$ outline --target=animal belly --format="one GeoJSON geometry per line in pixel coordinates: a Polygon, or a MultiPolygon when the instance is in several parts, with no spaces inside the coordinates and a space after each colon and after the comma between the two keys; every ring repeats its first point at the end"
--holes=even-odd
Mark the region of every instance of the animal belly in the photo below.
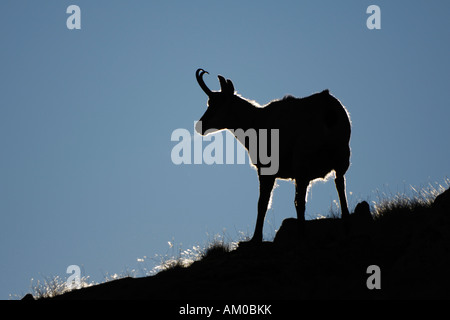
{"type": "Polygon", "coordinates": [[[323,148],[319,149],[303,149],[295,153],[287,154],[281,154],[279,170],[277,176],[278,177],[284,179],[300,179],[313,180],[319,178],[325,178],[331,171],[335,169],[334,165],[335,161],[334,152],[329,148],[323,148]]]}

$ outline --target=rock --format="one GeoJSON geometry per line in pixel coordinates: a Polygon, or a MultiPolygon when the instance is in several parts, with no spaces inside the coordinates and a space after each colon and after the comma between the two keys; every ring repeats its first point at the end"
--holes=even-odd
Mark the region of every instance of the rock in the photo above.
{"type": "Polygon", "coordinates": [[[275,244],[285,246],[291,246],[296,244],[299,240],[299,227],[297,221],[297,219],[293,218],[286,218],[288,219],[284,219],[280,227],[275,236],[274,241],[275,244]]]}
{"type": "Polygon", "coordinates": [[[354,213],[350,215],[351,234],[356,235],[367,235],[373,232],[374,221],[371,213],[369,204],[365,201],[361,201],[363,202],[358,203],[355,208],[354,213]]]}
{"type": "MultiPolygon", "coordinates": [[[[286,218],[282,223],[280,228],[277,232],[274,241],[276,245],[284,247],[290,247],[298,245],[301,242],[305,240],[311,243],[319,244],[332,243],[340,239],[345,236],[345,231],[342,224],[343,220],[330,218],[310,220],[306,221],[304,229],[300,229],[296,218],[286,218]]],[[[369,235],[373,232],[373,223],[374,221],[370,211],[370,206],[365,200],[356,206],[354,213],[350,215],[350,235],[354,236],[369,235]]]]}
{"type": "Polygon", "coordinates": [[[331,243],[342,237],[344,234],[344,230],[341,219],[326,218],[322,219],[309,220],[305,221],[304,229],[299,228],[297,219],[293,218],[288,218],[283,221],[281,227],[277,232],[274,240],[274,244],[281,247],[290,247],[297,246],[305,242],[312,244],[312,243],[317,244],[331,243]]]}
{"type": "Polygon", "coordinates": [[[370,208],[369,204],[365,201],[361,201],[363,202],[358,203],[352,216],[354,219],[371,221],[374,219],[373,218],[370,212],[370,208]]]}
{"type": "Polygon", "coordinates": [[[29,293],[27,294],[20,300],[25,301],[33,301],[35,300],[32,294],[29,293]]]}
{"type": "Polygon", "coordinates": [[[436,198],[433,204],[433,207],[436,209],[448,212],[450,212],[450,188],[448,189],[436,197],[436,198]]]}

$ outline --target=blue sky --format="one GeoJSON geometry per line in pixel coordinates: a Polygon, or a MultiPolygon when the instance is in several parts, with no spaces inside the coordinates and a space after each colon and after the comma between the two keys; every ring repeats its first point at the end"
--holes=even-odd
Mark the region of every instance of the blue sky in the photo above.
{"type": "MultiPolygon", "coordinates": [[[[442,182],[450,175],[450,150],[448,146],[450,110],[447,96],[450,77],[449,50],[450,29],[448,1],[181,1],[76,1],[1,1],[0,10],[0,299],[8,299],[10,294],[24,294],[29,291],[30,279],[56,275],[65,276],[67,266],[77,264],[92,281],[103,281],[103,276],[138,267],[137,258],[167,253],[169,240],[184,249],[207,242],[211,235],[225,233],[234,238],[241,231],[252,234],[256,217],[258,186],[256,172],[247,165],[174,165],[169,157],[176,142],[171,141],[171,133],[179,127],[193,132],[193,124],[206,110],[206,97],[195,81],[194,71],[201,66],[211,73],[204,78],[211,89],[218,89],[217,73],[230,78],[241,95],[264,104],[288,94],[302,97],[327,88],[347,107],[352,119],[352,165],[347,174],[347,190],[351,209],[361,200],[376,201],[377,190],[395,192],[442,182]],[[81,30],[68,30],[66,9],[71,3],[81,7],[81,30]],[[371,3],[381,7],[381,30],[368,30],[366,9],[371,3]]],[[[266,233],[273,233],[285,218],[295,216],[293,184],[279,181],[266,222],[266,233]]],[[[314,184],[305,213],[309,219],[328,212],[337,196],[333,181],[314,184]]]]}

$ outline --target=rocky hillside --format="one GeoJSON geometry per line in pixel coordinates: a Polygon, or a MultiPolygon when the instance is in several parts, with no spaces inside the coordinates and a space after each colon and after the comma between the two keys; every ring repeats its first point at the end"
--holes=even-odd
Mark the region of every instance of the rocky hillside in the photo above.
{"type": "Polygon", "coordinates": [[[450,190],[446,190],[431,204],[420,204],[394,208],[373,218],[366,202],[359,204],[351,217],[349,233],[344,232],[341,219],[324,219],[307,221],[305,234],[299,235],[296,220],[291,218],[284,221],[273,242],[265,242],[257,246],[242,242],[237,249],[230,252],[223,250],[213,250],[202,259],[185,268],[178,266],[149,277],[141,278],[126,278],[72,291],[56,297],[54,299],[247,299],[295,299],[354,298],[358,299],[401,298],[450,298],[450,278],[447,273],[450,268],[450,190]]]}

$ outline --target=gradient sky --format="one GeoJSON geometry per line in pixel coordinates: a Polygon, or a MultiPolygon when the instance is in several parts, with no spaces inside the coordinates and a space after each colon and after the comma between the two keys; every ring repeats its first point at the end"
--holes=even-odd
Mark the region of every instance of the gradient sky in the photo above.
{"type": "MultiPolygon", "coordinates": [[[[171,133],[178,128],[185,128],[193,134],[193,124],[205,111],[207,98],[196,82],[194,73],[199,66],[211,72],[204,79],[211,89],[218,89],[217,73],[230,78],[241,95],[264,104],[288,94],[302,97],[327,88],[347,107],[352,119],[352,165],[347,174],[347,191],[351,211],[360,200],[374,201],[378,192],[400,192],[432,183],[443,183],[450,174],[449,122],[450,44],[450,1],[196,1],[34,1],[2,0],[0,7],[0,299],[8,299],[10,294],[22,295],[30,291],[30,280],[58,275],[65,278],[67,266],[77,264],[92,281],[102,281],[105,275],[142,267],[136,259],[168,253],[168,240],[183,249],[203,244],[217,234],[236,239],[240,230],[251,237],[256,219],[258,184],[256,172],[246,164],[222,165],[174,165],[169,157],[176,142],[171,141],[171,133]],[[71,3],[81,7],[81,30],[68,30],[66,9],[71,3]],[[371,3],[381,7],[381,30],[368,30],[366,9],[371,3]]],[[[286,217],[295,217],[293,184],[279,181],[266,221],[265,233],[270,237],[286,217]]],[[[306,211],[307,220],[327,214],[337,197],[333,181],[313,185],[306,211]]],[[[148,257],[144,266],[151,267],[152,260],[148,257]]]]}

